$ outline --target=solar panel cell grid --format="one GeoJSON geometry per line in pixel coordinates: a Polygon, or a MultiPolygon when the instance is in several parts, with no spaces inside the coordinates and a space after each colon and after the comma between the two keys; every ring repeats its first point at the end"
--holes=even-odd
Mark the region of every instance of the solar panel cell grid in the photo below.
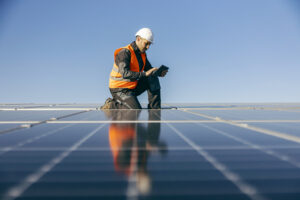
{"type": "Polygon", "coordinates": [[[263,110],[261,105],[199,105],[181,106],[177,109],[147,110],[115,110],[105,111],[97,110],[95,105],[79,105],[31,105],[1,105],[0,110],[0,146],[0,199],[6,200],[21,199],[159,199],[250,199],[258,200],[265,199],[300,199],[300,149],[299,124],[300,114],[294,105],[266,105],[263,110]],[[13,107],[26,110],[4,110],[13,107]]]}

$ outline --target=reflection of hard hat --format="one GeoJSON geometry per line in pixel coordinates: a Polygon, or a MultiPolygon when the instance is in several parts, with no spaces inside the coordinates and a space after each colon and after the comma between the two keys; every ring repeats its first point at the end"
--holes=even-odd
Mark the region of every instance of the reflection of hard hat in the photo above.
{"type": "Polygon", "coordinates": [[[152,43],[154,39],[153,37],[153,33],[152,33],[151,29],[147,28],[143,28],[141,29],[137,32],[135,36],[139,36],[151,42],[152,43]]]}
{"type": "Polygon", "coordinates": [[[145,195],[149,194],[151,190],[151,179],[149,175],[147,173],[143,172],[138,172],[137,183],[136,181],[137,187],[138,189],[140,194],[145,195]]]}

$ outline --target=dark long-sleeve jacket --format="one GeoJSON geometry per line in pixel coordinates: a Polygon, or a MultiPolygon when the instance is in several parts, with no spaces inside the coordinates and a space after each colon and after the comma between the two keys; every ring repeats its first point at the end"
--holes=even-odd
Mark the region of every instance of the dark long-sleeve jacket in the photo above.
{"type": "MultiPolygon", "coordinates": [[[[131,54],[130,50],[126,49],[125,48],[119,51],[115,58],[115,63],[118,67],[119,71],[118,71],[122,76],[123,78],[128,79],[135,81],[140,79],[144,77],[146,77],[146,75],[145,71],[147,71],[152,68],[153,68],[146,56],[146,63],[143,71],[141,71],[142,68],[144,64],[142,59],[141,52],[134,41],[130,44],[134,50],[134,52],[138,61],[140,69],[140,72],[138,72],[130,71],[130,66],[131,54]]],[[[157,76],[148,76],[146,83],[144,80],[142,84],[149,84],[147,87],[152,91],[156,91],[160,89],[160,86],[159,81],[157,76]]],[[[110,92],[112,93],[119,92],[125,90],[130,90],[126,88],[110,88],[110,92]]]]}
{"type": "MultiPolygon", "coordinates": [[[[152,68],[151,64],[150,63],[146,57],[146,62],[144,70],[145,71],[140,72],[138,72],[130,71],[130,67],[131,53],[129,50],[124,48],[116,55],[115,62],[118,67],[119,67],[119,72],[122,76],[122,77],[126,79],[130,79],[134,81],[139,79],[145,76],[145,72],[152,68]]],[[[140,70],[141,71],[141,70],[143,66],[143,61],[141,55],[141,53],[136,44],[134,40],[130,45],[133,47],[135,53],[139,64],[140,70]]]]}

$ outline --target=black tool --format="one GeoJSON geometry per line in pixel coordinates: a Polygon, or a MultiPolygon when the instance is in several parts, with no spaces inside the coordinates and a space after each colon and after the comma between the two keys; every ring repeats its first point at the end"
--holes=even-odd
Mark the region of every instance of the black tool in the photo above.
{"type": "Polygon", "coordinates": [[[159,70],[157,70],[151,75],[156,76],[161,76],[162,72],[167,70],[170,68],[164,65],[162,65],[157,69],[159,70]]]}

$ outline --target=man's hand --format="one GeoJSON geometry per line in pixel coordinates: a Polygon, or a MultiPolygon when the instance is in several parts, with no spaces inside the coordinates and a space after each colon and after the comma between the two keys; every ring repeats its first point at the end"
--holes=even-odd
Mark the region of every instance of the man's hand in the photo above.
{"type": "Polygon", "coordinates": [[[168,70],[165,70],[164,72],[163,70],[160,76],[161,77],[163,77],[167,74],[168,70]]]}
{"type": "Polygon", "coordinates": [[[151,68],[153,69],[148,69],[150,70],[146,71],[146,75],[147,77],[151,75],[154,71],[158,70],[158,68],[151,68]]]}

